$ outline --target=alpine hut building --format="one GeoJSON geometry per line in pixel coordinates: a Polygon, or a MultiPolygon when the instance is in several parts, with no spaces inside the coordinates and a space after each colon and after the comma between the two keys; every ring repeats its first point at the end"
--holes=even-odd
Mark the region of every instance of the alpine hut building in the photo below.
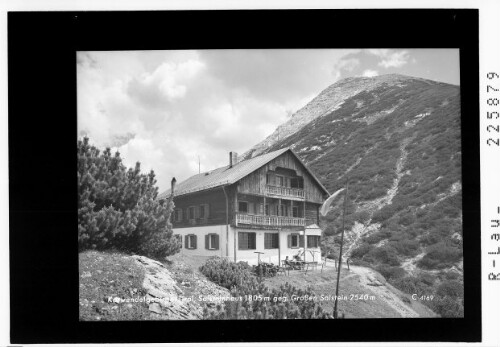
{"type": "MultiPolygon", "coordinates": [[[[246,261],[250,264],[256,264],[260,255],[260,260],[277,264],[287,256],[291,258],[301,252],[303,260],[319,260],[321,230],[319,226],[319,209],[329,194],[327,190],[308,168],[290,148],[285,148],[245,160],[239,161],[236,153],[230,151],[228,165],[214,170],[195,175],[175,186],[173,199],[175,206],[171,219],[174,234],[180,239],[182,246],[181,253],[202,256],[220,256],[235,261],[246,261]]],[[[159,194],[159,199],[168,199],[171,190],[159,194]]]]}

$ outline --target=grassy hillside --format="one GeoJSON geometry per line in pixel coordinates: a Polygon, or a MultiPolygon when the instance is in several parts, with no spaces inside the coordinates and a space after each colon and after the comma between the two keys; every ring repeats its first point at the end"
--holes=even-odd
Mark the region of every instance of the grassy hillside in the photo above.
{"type": "MultiPolygon", "coordinates": [[[[461,286],[462,234],[460,113],[460,88],[456,86],[426,80],[396,77],[394,83],[388,78],[376,88],[363,91],[345,99],[339,108],[313,120],[298,131],[269,147],[268,152],[290,145],[332,193],[339,189],[349,181],[349,194],[346,223],[346,244],[349,256],[361,263],[392,273],[394,284],[409,291],[415,287],[408,288],[409,278],[417,279],[419,290],[435,293],[451,277],[461,286]],[[435,280],[426,285],[420,278],[425,275],[434,276],[435,280]],[[395,280],[406,280],[403,285],[395,280]]],[[[326,237],[335,237],[341,230],[341,205],[344,198],[340,198],[332,210],[322,222],[326,237]]],[[[349,83],[356,83],[356,79],[351,79],[349,83]]]]}

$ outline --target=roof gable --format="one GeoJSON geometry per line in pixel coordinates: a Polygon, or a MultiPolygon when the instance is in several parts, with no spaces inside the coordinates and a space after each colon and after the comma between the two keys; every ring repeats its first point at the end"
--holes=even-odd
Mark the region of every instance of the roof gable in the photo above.
{"type": "MultiPolygon", "coordinates": [[[[289,150],[323,190],[329,195],[328,191],[293,151],[289,148],[282,149],[265,154],[239,162],[232,167],[226,166],[192,176],[181,183],[177,184],[175,191],[175,196],[179,196],[191,193],[197,192],[235,183],[251,173],[265,165],[272,160],[278,157],[289,150]]],[[[170,193],[170,189],[158,195],[159,199],[167,197],[170,193]]]]}

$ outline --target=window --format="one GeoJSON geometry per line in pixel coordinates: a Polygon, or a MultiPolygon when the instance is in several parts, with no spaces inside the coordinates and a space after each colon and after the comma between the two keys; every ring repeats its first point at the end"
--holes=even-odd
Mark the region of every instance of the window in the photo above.
{"type": "Polygon", "coordinates": [[[255,250],[256,248],[256,233],[250,232],[239,232],[238,235],[238,244],[239,250],[255,250]]]}
{"type": "Polygon", "coordinates": [[[293,216],[294,217],[299,217],[298,211],[299,213],[299,211],[297,206],[294,206],[292,210],[293,216]]]}
{"type": "Polygon", "coordinates": [[[265,215],[268,215],[266,216],[270,215],[270,211],[269,206],[267,203],[265,206],[265,215]]]}
{"type": "Polygon", "coordinates": [[[204,219],[208,217],[208,212],[207,214],[208,210],[207,208],[208,206],[206,205],[201,205],[199,208],[199,218],[204,219]]]}
{"type": "Polygon", "coordinates": [[[174,219],[177,223],[178,222],[182,221],[182,209],[175,209],[174,214],[174,219]]]}
{"type": "Polygon", "coordinates": [[[303,188],[303,178],[299,177],[295,177],[297,178],[292,178],[290,182],[290,187],[293,188],[303,188]]]}
{"type": "Polygon", "coordinates": [[[284,216],[288,216],[288,210],[286,205],[281,205],[281,214],[279,215],[284,216]]]}
{"type": "Polygon", "coordinates": [[[243,212],[247,213],[248,211],[248,203],[244,201],[239,201],[238,204],[238,210],[239,212],[243,212]]]}
{"type": "Polygon", "coordinates": [[[188,249],[196,249],[197,247],[197,236],[193,234],[191,234],[185,236],[185,248],[188,249]]]}
{"type": "Polygon", "coordinates": [[[278,248],[279,242],[279,237],[278,233],[265,233],[264,238],[264,248],[267,249],[274,249],[278,248]]]}
{"type": "Polygon", "coordinates": [[[314,235],[308,235],[307,238],[307,247],[310,248],[316,248],[320,247],[320,236],[314,235]]]}
{"type": "Polygon", "coordinates": [[[188,208],[188,219],[193,219],[197,218],[195,216],[195,207],[193,206],[188,208]]]}
{"type": "Polygon", "coordinates": [[[296,233],[294,234],[292,234],[288,235],[288,248],[295,248],[304,247],[304,236],[296,233]]]}
{"type": "Polygon", "coordinates": [[[277,186],[284,186],[284,177],[282,176],[276,176],[277,182],[277,186]]]}
{"type": "Polygon", "coordinates": [[[209,250],[218,250],[219,248],[219,235],[215,234],[209,234],[205,235],[205,248],[209,250]]]}
{"type": "Polygon", "coordinates": [[[182,249],[182,235],[178,234],[174,234],[174,235],[180,244],[180,245],[182,249]]]}
{"type": "Polygon", "coordinates": [[[262,215],[264,214],[264,206],[263,204],[259,204],[259,214],[262,215]]]}
{"type": "Polygon", "coordinates": [[[270,185],[271,183],[271,174],[266,174],[266,184],[270,185]]]}

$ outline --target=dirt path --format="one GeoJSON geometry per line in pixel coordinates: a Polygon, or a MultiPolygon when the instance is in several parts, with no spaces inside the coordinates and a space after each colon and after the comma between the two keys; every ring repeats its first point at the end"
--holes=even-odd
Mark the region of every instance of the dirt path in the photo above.
{"type": "Polygon", "coordinates": [[[367,288],[376,294],[380,300],[381,300],[401,315],[401,317],[410,318],[419,317],[419,314],[401,300],[401,298],[388,287],[384,278],[379,274],[373,270],[365,267],[351,265],[349,269],[360,277],[360,283],[363,287],[367,288]]]}

